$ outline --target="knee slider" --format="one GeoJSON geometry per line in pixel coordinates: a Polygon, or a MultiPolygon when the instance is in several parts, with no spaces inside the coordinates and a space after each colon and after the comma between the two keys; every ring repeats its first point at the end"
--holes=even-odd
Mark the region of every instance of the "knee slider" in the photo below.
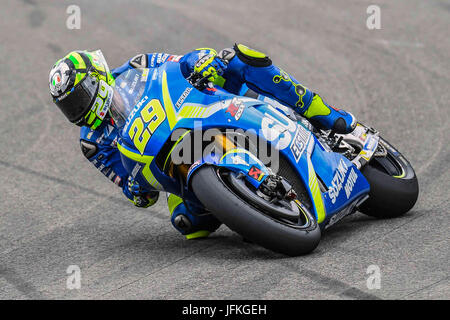
{"type": "Polygon", "coordinates": [[[173,220],[173,223],[175,227],[183,231],[183,233],[189,233],[192,229],[192,224],[190,220],[186,215],[182,214],[178,214],[173,220]]]}
{"type": "Polygon", "coordinates": [[[246,46],[242,44],[235,44],[233,48],[236,54],[242,62],[243,62],[251,66],[258,67],[267,67],[273,64],[270,58],[265,54],[257,51],[246,46]]]}

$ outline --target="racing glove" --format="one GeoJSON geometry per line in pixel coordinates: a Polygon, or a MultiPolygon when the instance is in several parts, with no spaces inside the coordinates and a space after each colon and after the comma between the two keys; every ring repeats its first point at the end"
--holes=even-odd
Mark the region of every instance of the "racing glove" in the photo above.
{"type": "Polygon", "coordinates": [[[135,206],[143,208],[147,208],[151,206],[157,202],[159,195],[159,191],[148,191],[143,189],[132,177],[128,177],[127,184],[127,190],[129,194],[127,196],[129,199],[135,206]]]}
{"type": "MultiPolygon", "coordinates": [[[[204,77],[209,76],[208,80],[216,84],[220,85],[221,80],[222,80],[221,76],[226,68],[227,64],[225,60],[220,59],[217,55],[217,52],[213,49],[209,49],[208,48],[209,52],[203,56],[198,60],[196,62],[194,66],[194,72],[200,74],[204,77]]],[[[201,50],[200,48],[196,50],[201,50]]]]}

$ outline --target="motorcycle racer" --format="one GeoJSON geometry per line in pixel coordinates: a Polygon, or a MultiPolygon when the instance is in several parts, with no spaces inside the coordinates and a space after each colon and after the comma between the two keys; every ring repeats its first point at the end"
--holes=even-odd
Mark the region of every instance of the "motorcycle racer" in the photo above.
{"type": "MultiPolygon", "coordinates": [[[[321,97],[304,86],[286,72],[274,65],[267,55],[238,43],[232,48],[224,49],[218,53],[210,48],[197,49],[183,56],[172,55],[165,53],[139,54],[111,72],[101,51],[74,51],[57,61],[50,72],[49,81],[50,92],[54,102],[71,122],[81,127],[80,136],[80,146],[85,157],[110,180],[121,188],[126,197],[136,206],[145,208],[154,204],[158,199],[159,192],[144,189],[129,176],[122,164],[117,146],[118,132],[108,112],[111,105],[114,101],[113,91],[114,79],[131,68],[155,68],[169,61],[179,63],[182,73],[186,78],[194,72],[208,78],[208,80],[234,94],[245,95],[260,99],[268,97],[290,107],[318,127],[332,130],[338,133],[352,132],[357,122],[351,113],[336,109],[323,102],[321,97]]],[[[179,196],[168,194],[167,200],[171,217],[171,221],[175,228],[189,239],[206,237],[220,226],[220,221],[210,214],[193,214],[191,210],[202,210],[190,202],[187,206],[179,196]]]]}

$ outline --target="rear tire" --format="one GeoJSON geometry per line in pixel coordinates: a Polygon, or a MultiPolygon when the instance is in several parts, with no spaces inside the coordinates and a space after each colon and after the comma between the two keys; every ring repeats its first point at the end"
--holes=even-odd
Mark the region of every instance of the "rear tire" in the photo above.
{"type": "Polygon", "coordinates": [[[367,215],[379,218],[391,218],[401,216],[410,210],[417,201],[419,190],[417,177],[411,165],[396,149],[385,140],[381,139],[379,140],[386,148],[387,152],[387,156],[382,158],[376,157],[371,160],[361,171],[368,181],[370,185],[369,199],[360,207],[360,211],[367,215]]]}
{"type": "Polygon", "coordinates": [[[202,204],[217,218],[232,230],[249,240],[268,249],[288,255],[295,256],[306,254],[314,250],[320,242],[321,233],[318,225],[313,216],[305,209],[305,216],[308,216],[307,223],[303,226],[293,226],[278,220],[262,212],[240,197],[222,180],[216,168],[212,166],[204,166],[196,171],[192,178],[192,188],[195,194],[202,204]]]}

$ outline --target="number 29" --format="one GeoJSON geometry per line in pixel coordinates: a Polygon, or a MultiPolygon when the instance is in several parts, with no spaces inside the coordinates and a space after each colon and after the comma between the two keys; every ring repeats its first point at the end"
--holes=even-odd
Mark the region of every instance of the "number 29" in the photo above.
{"type": "Polygon", "coordinates": [[[131,125],[128,134],[133,141],[134,144],[141,154],[143,154],[147,145],[149,140],[158,127],[163,123],[166,118],[166,115],[163,107],[158,99],[153,99],[140,111],[140,116],[135,119],[131,125]]]}

